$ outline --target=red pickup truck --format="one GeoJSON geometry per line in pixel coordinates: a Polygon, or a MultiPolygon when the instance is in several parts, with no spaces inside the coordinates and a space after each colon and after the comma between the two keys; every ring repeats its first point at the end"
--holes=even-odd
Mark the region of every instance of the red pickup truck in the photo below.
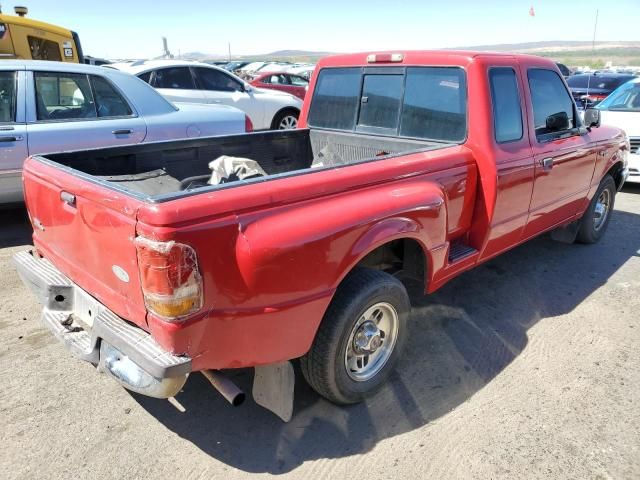
{"type": "Polygon", "coordinates": [[[293,371],[288,360],[299,359],[303,376],[318,393],[339,405],[357,402],[374,392],[387,379],[403,348],[410,302],[403,281],[417,278],[427,295],[461,273],[547,230],[564,242],[594,243],[603,235],[612,214],[614,198],[627,176],[628,140],[622,131],[599,125],[598,111],[588,110],[582,121],[562,76],[552,61],[532,56],[488,53],[422,51],[418,52],[349,54],[324,58],[316,68],[297,129],[60,153],[29,158],[24,165],[24,191],[33,229],[34,249],[14,257],[19,273],[44,304],[43,321],[78,357],[96,364],[128,388],[155,397],[171,397],[181,389],[189,373],[201,371],[234,403],[239,397],[219,370],[255,366],[254,398],[288,419],[293,401],[293,371]],[[265,174],[211,185],[208,163],[223,155],[255,160],[265,174]]]}

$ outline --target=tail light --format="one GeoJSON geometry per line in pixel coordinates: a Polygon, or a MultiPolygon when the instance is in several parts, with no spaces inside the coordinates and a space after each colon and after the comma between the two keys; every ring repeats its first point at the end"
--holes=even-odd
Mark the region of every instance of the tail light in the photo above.
{"type": "Polygon", "coordinates": [[[203,304],[203,293],[202,278],[198,269],[196,254],[192,247],[172,241],[166,242],[155,241],[140,236],[135,239],[136,249],[142,289],[146,308],[151,312],[163,319],[170,322],[178,320],[201,309],[203,304]]]}
{"type": "Polygon", "coordinates": [[[251,119],[250,120],[249,116],[245,115],[245,131],[248,132],[253,132],[253,125],[251,119]]]}

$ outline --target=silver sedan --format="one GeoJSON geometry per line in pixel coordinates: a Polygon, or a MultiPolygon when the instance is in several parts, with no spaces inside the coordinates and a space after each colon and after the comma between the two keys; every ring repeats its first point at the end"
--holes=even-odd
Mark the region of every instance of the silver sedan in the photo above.
{"type": "Polygon", "coordinates": [[[243,133],[249,124],[244,113],[236,108],[220,105],[173,104],[165,99],[145,82],[128,73],[96,66],[44,61],[3,60],[0,64],[0,204],[22,202],[21,168],[26,157],[35,154],[195,137],[243,133]]]}

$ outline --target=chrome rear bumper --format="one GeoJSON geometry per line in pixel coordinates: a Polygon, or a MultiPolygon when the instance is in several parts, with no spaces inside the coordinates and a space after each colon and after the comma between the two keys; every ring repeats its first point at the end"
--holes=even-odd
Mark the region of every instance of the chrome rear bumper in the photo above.
{"type": "Polygon", "coordinates": [[[79,359],[100,365],[100,369],[111,376],[128,389],[153,397],[164,398],[172,396],[181,389],[191,369],[191,358],[174,355],[160,347],[148,333],[122,319],[74,283],[47,260],[30,251],[23,251],[14,255],[13,260],[21,279],[32,290],[43,305],[42,320],[46,327],[79,359]]]}

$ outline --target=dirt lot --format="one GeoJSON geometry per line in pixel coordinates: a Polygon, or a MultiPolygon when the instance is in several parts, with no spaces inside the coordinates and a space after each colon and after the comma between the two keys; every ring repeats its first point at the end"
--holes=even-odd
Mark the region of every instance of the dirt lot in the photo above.
{"type": "MultiPolygon", "coordinates": [[[[33,296],[22,286],[10,263],[11,254],[28,244],[30,232],[23,210],[0,212],[0,439],[0,469],[2,478],[72,479],[169,478],[189,479],[244,478],[254,474],[301,478],[597,478],[640,479],[640,191],[630,186],[618,195],[615,214],[603,241],[596,246],[560,245],[543,236],[457,279],[428,299],[413,293],[414,311],[408,348],[392,384],[364,405],[340,409],[319,398],[300,380],[296,388],[295,418],[287,425],[249,400],[234,410],[198,375],[193,375],[178,398],[187,410],[182,414],[166,401],[147,399],[127,392],[90,366],[73,359],[39,324],[39,308],[33,296]]],[[[235,373],[238,383],[249,386],[251,371],[235,373]]]]}

